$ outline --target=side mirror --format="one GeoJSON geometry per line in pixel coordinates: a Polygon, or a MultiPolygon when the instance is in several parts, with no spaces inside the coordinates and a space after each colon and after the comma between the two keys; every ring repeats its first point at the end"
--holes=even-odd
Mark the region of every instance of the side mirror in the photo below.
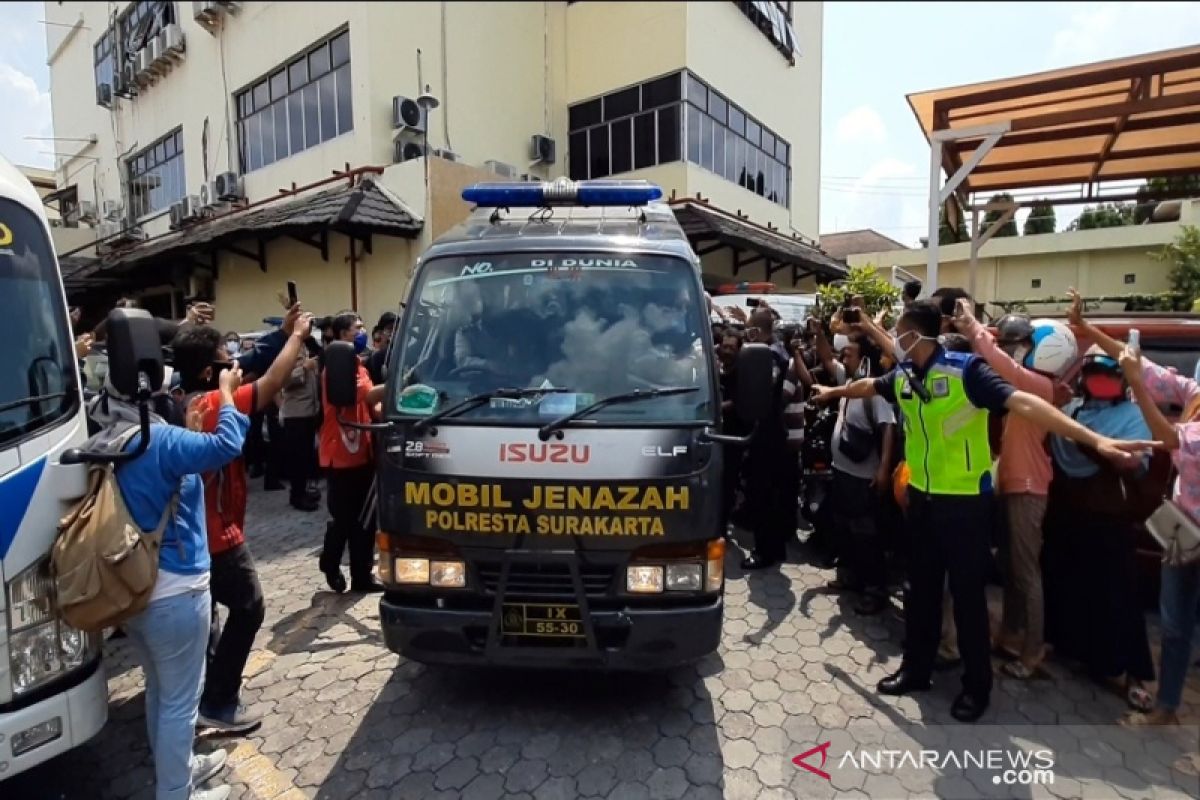
{"type": "Polygon", "coordinates": [[[771,414],[773,403],[773,373],[775,361],[768,347],[763,344],[746,344],[741,349],[738,356],[736,368],[737,378],[735,396],[732,398],[737,415],[742,421],[755,425],[766,421],[771,414]]]}
{"type": "Polygon", "coordinates": [[[118,393],[127,397],[137,397],[141,391],[153,391],[162,386],[164,379],[164,360],[161,347],[158,324],[148,311],[141,309],[116,308],[111,311],[106,319],[108,367],[108,380],[118,393]],[[146,380],[146,387],[140,385],[141,380],[146,380]]]}
{"type": "Polygon", "coordinates": [[[357,379],[360,361],[351,342],[333,341],[325,348],[324,359],[324,366],[327,396],[330,403],[337,408],[351,408],[357,404],[357,379]]]}

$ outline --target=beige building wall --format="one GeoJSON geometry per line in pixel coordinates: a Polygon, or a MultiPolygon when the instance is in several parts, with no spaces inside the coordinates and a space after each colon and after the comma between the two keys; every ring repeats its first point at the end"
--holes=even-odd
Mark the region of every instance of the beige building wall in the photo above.
{"type": "MultiPolygon", "coordinates": [[[[428,193],[421,162],[389,167],[383,182],[427,224],[416,243],[375,241],[374,252],[359,259],[359,305],[367,318],[399,302],[416,257],[466,209],[456,196],[464,181],[490,178],[477,168],[492,159],[546,180],[567,173],[567,108],[571,103],[688,67],[789,141],[792,146],[792,207],[783,208],[697,167],[679,162],[619,176],[655,180],[669,196],[702,194],[717,206],[746,213],[756,222],[816,238],[820,117],[821,4],[796,3],[794,26],[801,46],[792,67],[732,2],[509,2],[303,3],[250,1],[212,34],[194,19],[191,2],[174,3],[187,48],[183,60],[134,99],[114,98],[111,110],[96,104],[93,48],[113,17],[130,3],[45,2],[55,136],[95,140],[55,164],[58,185],[77,185],[80,201],[123,201],[125,158],[182,126],[187,193],[198,194],[204,181],[238,166],[233,96],[339,29],[349,27],[354,130],[242,176],[248,201],[257,201],[290,187],[323,179],[344,166],[390,165],[393,151],[392,96],[416,97],[426,85],[442,104],[430,115],[428,145],[455,151],[462,163],[448,166],[432,158],[428,193]],[[545,167],[529,163],[530,136],[549,133],[557,141],[557,163],[545,167]]],[[[312,249],[288,240],[270,244],[268,273],[238,256],[220,255],[217,286],[219,324],[254,329],[288,274],[304,285],[307,299],[321,294],[321,308],[350,304],[347,242],[335,235],[328,264],[312,249]]],[[[166,208],[141,224],[151,237],[168,232],[166,208]]]]}
{"type": "MultiPolygon", "coordinates": [[[[1151,257],[1179,234],[1182,225],[1200,223],[1200,200],[1185,201],[1179,222],[1173,222],[993,239],[982,247],[977,263],[975,298],[981,302],[1022,300],[1064,295],[1069,286],[1088,296],[1156,293],[1169,291],[1169,266],[1151,257]]],[[[849,255],[849,266],[875,265],[883,273],[895,265],[925,280],[927,252],[924,248],[849,255]]],[[[970,287],[969,243],[940,246],[939,284],[943,286],[970,287]]]]}

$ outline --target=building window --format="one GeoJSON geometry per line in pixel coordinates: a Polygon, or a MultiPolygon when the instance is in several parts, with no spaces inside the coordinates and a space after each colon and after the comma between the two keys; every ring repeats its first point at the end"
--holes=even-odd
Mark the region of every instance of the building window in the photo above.
{"type": "Polygon", "coordinates": [[[796,35],[792,26],[792,0],[734,0],[735,4],[750,21],[755,25],[772,44],[790,63],[794,64],[797,47],[796,35]]]}
{"type": "Polygon", "coordinates": [[[1124,284],[1129,285],[1135,284],[1136,280],[1136,274],[1132,273],[1128,273],[1124,275],[1124,284]]]}
{"type": "Polygon", "coordinates": [[[568,161],[570,178],[578,180],[599,178],[686,159],[785,207],[789,204],[790,144],[749,117],[745,111],[686,70],[570,106],[569,111],[568,161]]]}
{"type": "Polygon", "coordinates": [[[573,105],[568,109],[569,123],[568,153],[569,173],[573,179],[600,178],[681,160],[681,83],[684,73],[675,73],[639,85],[615,91],[604,96],[573,105]]]}
{"type": "Polygon", "coordinates": [[[353,129],[353,118],[349,31],[341,31],[281,65],[268,75],[234,95],[241,171],[250,172],[322,143],[353,129]]]}
{"type": "Polygon", "coordinates": [[[96,90],[96,100],[99,105],[106,106],[111,106],[116,72],[116,38],[113,29],[109,28],[94,45],[94,70],[96,90]]]}
{"type": "Polygon", "coordinates": [[[1042,286],[1042,279],[1038,278],[1031,279],[1031,288],[1036,289],[1040,289],[1042,286]]]}
{"type": "Polygon", "coordinates": [[[790,144],[751,117],[747,112],[689,73],[687,83],[687,100],[682,109],[685,115],[686,159],[775,203],[787,207],[789,203],[790,181],[790,144]]]}
{"type": "Polygon", "coordinates": [[[184,166],[182,129],[179,128],[127,159],[130,217],[133,221],[167,208],[186,194],[184,166]]]}

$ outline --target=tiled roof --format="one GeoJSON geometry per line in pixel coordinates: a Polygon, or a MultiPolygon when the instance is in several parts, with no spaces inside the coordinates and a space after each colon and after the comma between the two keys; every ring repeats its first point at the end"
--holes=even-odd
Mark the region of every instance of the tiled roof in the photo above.
{"type": "Polygon", "coordinates": [[[844,260],[847,256],[855,254],[881,252],[908,248],[904,245],[872,229],[857,230],[824,234],[820,235],[820,244],[822,249],[835,259],[844,260]]]}
{"type": "Polygon", "coordinates": [[[353,187],[339,186],[311,194],[278,201],[195,224],[182,230],[104,255],[81,268],[73,264],[70,272],[64,267],[64,279],[69,289],[103,273],[125,272],[152,261],[199,251],[207,251],[246,240],[274,238],[285,235],[305,235],[327,230],[360,236],[374,234],[413,238],[420,232],[423,222],[397,198],[370,177],[366,177],[353,187]]]}

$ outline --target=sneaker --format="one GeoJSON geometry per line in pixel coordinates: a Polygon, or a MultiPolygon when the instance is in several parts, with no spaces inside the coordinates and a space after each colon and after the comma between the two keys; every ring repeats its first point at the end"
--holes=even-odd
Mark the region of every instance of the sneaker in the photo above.
{"type": "Polygon", "coordinates": [[[190,796],[189,800],[227,800],[231,793],[232,789],[228,785],[223,785],[212,789],[202,790],[193,790],[190,796]]]}
{"type": "Polygon", "coordinates": [[[240,704],[223,709],[216,709],[208,708],[202,703],[198,715],[198,724],[202,727],[211,728],[224,733],[241,734],[247,733],[256,729],[261,725],[261,720],[248,715],[244,706],[240,704]]]}
{"type": "Polygon", "coordinates": [[[360,593],[380,593],[385,591],[384,585],[371,578],[363,580],[353,581],[350,587],[351,592],[360,593]]]}
{"type": "Polygon", "coordinates": [[[221,748],[211,753],[193,756],[191,767],[191,785],[196,786],[202,784],[214,777],[225,767],[228,757],[227,752],[221,748]]]}

